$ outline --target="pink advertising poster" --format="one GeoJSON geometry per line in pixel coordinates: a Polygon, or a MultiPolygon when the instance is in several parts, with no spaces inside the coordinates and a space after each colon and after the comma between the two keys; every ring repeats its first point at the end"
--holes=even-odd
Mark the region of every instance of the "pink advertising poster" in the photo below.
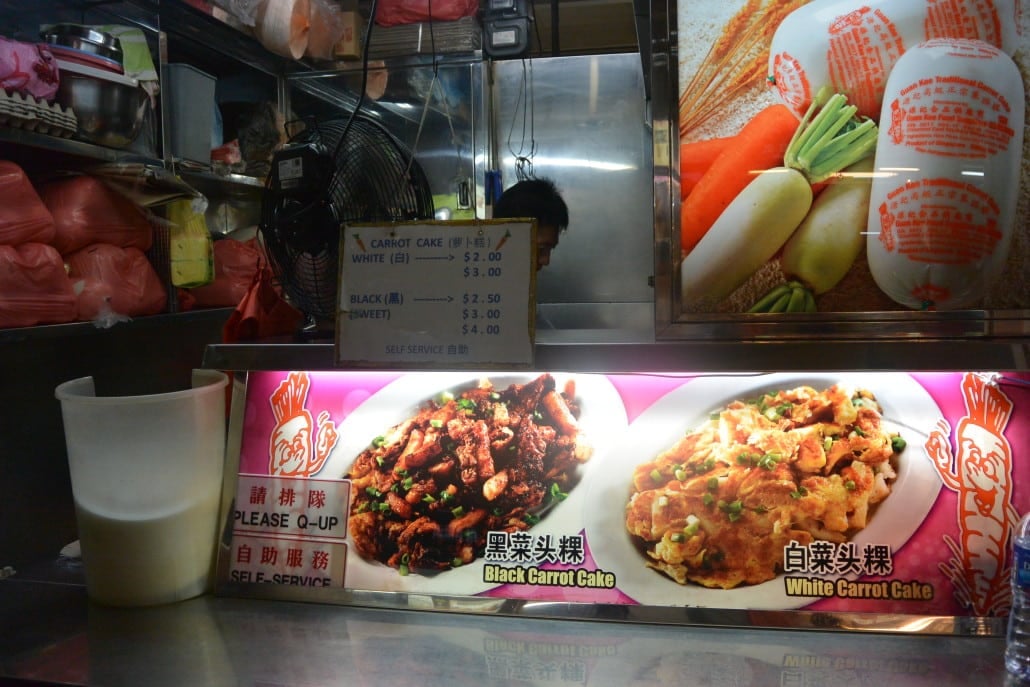
{"type": "Polygon", "coordinates": [[[795,373],[708,375],[329,371],[325,372],[252,372],[248,379],[231,543],[227,551],[229,579],[235,583],[562,602],[682,607],[1000,617],[1009,611],[1009,547],[1019,515],[1030,507],[1030,467],[1026,459],[1030,377],[1024,373],[795,373]]]}

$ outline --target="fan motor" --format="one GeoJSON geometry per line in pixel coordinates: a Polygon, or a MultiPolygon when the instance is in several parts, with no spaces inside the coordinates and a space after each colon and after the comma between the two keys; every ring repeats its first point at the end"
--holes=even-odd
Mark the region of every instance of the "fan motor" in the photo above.
{"type": "Polygon", "coordinates": [[[272,191],[285,197],[314,197],[326,195],[335,166],[330,152],[322,144],[315,142],[290,143],[275,154],[272,163],[272,172],[270,182],[272,191]]]}

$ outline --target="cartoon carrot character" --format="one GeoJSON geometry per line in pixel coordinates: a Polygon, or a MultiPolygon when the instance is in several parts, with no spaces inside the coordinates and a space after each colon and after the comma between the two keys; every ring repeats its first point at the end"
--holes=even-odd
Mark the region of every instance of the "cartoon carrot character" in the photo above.
{"type": "Polygon", "coordinates": [[[323,411],[318,415],[317,436],[313,434],[316,428],[310,411],[305,407],[310,387],[310,376],[304,372],[291,372],[270,397],[270,402],[276,425],[270,438],[269,453],[270,458],[269,471],[272,476],[308,477],[317,473],[324,465],[331,451],[338,441],[335,422],[331,420],[328,411],[323,411]]]}
{"type": "Polygon", "coordinates": [[[362,252],[367,252],[367,248],[362,239],[358,233],[353,233],[353,237],[356,243],[362,252]]]}
{"type": "Polygon", "coordinates": [[[1009,539],[1020,518],[1012,504],[1012,449],[1004,433],[1012,411],[1012,402],[996,385],[980,375],[966,374],[961,383],[967,414],[959,422],[956,429],[956,449],[953,456],[948,439],[950,428],[943,419],[927,440],[926,449],[945,485],[958,494],[959,543],[945,534],[944,540],[954,556],[938,567],[955,585],[958,600],[980,616],[1003,615],[1011,604],[1009,569],[1006,561],[1009,539]]]}

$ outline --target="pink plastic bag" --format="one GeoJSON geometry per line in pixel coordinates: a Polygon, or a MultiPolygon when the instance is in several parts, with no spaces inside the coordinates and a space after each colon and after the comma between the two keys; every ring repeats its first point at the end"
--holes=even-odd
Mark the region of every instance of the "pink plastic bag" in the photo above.
{"type": "Polygon", "coordinates": [[[26,43],[0,37],[0,88],[33,96],[38,99],[52,101],[59,87],[59,75],[57,61],[45,44],[26,43]]]}
{"type": "Polygon", "coordinates": [[[428,0],[379,0],[376,11],[375,20],[379,26],[390,26],[428,21],[452,21],[469,16],[475,16],[479,7],[479,0],[437,0],[432,2],[428,0]]]}
{"type": "Polygon", "coordinates": [[[156,272],[142,251],[136,248],[126,248],[105,244],[95,244],[72,254],[67,257],[70,278],[78,298],[78,319],[83,321],[96,320],[109,320],[137,316],[157,314],[166,308],[166,292],[156,272]]]}
{"type": "Polygon", "coordinates": [[[53,247],[40,243],[26,243],[18,246],[0,245],[0,328],[33,326],[41,324],[64,323],[74,321],[76,313],[76,299],[71,282],[67,275],[61,256],[53,247]]]}

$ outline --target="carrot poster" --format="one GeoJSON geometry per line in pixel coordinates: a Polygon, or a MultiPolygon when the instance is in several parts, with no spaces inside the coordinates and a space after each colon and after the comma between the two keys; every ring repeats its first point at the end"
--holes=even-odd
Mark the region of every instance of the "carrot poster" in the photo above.
{"type": "Polygon", "coordinates": [[[679,85],[678,107],[680,204],[675,233],[680,237],[679,296],[684,313],[793,313],[909,310],[1022,309],[1030,307],[1030,141],[1024,137],[1030,52],[1030,18],[1019,0],[740,0],[701,3],[682,1],[678,3],[679,85]]]}

